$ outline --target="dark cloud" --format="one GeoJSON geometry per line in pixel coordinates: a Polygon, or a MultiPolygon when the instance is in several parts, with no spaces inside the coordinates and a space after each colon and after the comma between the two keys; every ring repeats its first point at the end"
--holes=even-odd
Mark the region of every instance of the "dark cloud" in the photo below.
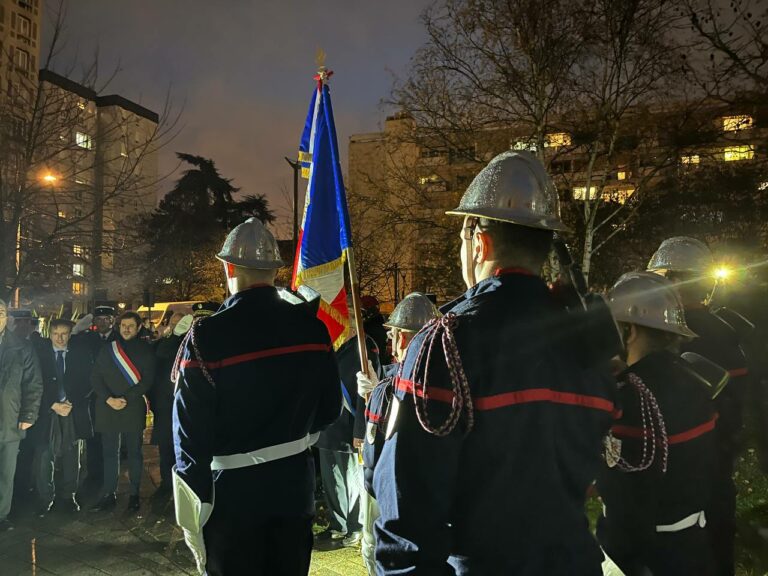
{"type": "MultiPolygon", "coordinates": [[[[392,82],[391,72],[405,73],[409,58],[424,40],[424,32],[417,18],[429,0],[390,0],[386,2],[339,0],[217,0],[131,0],[123,3],[101,0],[72,0],[67,11],[66,49],[57,57],[57,67],[64,70],[74,58],[87,63],[98,46],[101,71],[107,72],[119,63],[121,70],[106,92],[116,92],[158,111],[169,88],[177,104],[184,103],[183,132],[161,156],[161,169],[169,170],[175,165],[173,152],[177,150],[213,157],[223,174],[231,178],[247,193],[267,193],[275,204],[280,204],[280,189],[291,187],[291,174],[283,156],[294,157],[312,89],[316,48],[322,47],[335,74],[331,82],[339,138],[344,158],[350,134],[378,130],[384,118],[379,102],[388,93],[392,82]]],[[[50,33],[50,26],[44,26],[44,36],[50,33]]]]}

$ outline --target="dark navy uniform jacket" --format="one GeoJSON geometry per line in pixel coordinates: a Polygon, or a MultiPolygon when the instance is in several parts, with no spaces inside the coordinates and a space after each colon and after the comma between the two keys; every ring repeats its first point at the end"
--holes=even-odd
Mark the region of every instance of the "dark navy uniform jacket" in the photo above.
{"type": "MultiPolygon", "coordinates": [[[[387,439],[374,473],[374,487],[381,514],[376,524],[378,573],[383,576],[398,574],[466,574],[532,576],[600,576],[602,554],[590,531],[584,510],[587,490],[600,467],[602,439],[611,424],[615,384],[606,372],[585,372],[575,354],[573,321],[555,301],[543,281],[534,275],[501,271],[495,276],[482,281],[442,310],[457,315],[456,340],[474,403],[474,428],[465,434],[464,422],[442,439],[424,431],[415,414],[413,394],[424,394],[423,371],[414,374],[414,364],[427,333],[421,331],[410,344],[401,375],[396,380],[390,420],[398,407],[392,435],[387,439]]],[[[454,399],[439,338],[432,352],[426,396],[429,419],[435,427],[443,422],[454,399]]]]}
{"type": "MultiPolygon", "coordinates": [[[[215,383],[215,388],[205,379],[189,338],[185,341],[173,411],[175,449],[177,472],[204,501],[212,502],[211,464],[212,456],[243,453],[296,440],[325,428],[338,417],[341,409],[339,378],[328,332],[323,323],[301,305],[293,305],[281,299],[273,286],[259,286],[241,292],[228,298],[217,313],[194,324],[194,333],[199,351],[215,383]]],[[[228,474],[227,486],[236,488],[243,498],[267,515],[293,516],[313,513],[314,469],[311,452],[307,452],[279,460],[216,473],[217,480],[228,474]]]]}
{"type": "MultiPolygon", "coordinates": [[[[605,507],[605,516],[599,520],[598,537],[606,552],[628,576],[643,574],[647,567],[654,575],[707,574],[711,564],[710,547],[706,532],[699,526],[673,533],[657,533],[656,526],[673,524],[708,507],[712,484],[712,468],[715,462],[715,438],[716,416],[709,386],[695,374],[683,359],[670,352],[660,351],[646,356],[626,370],[619,380],[625,380],[626,372],[636,374],[656,398],[665,426],[668,439],[667,471],[663,473],[661,449],[657,445],[655,461],[647,470],[632,472],[622,471],[619,467],[603,465],[598,476],[597,487],[605,507]]],[[[620,389],[617,405],[622,412],[612,428],[612,435],[621,443],[620,456],[632,465],[638,465],[642,458],[643,422],[639,397],[634,385],[623,384],[620,389]]]]}
{"type": "Polygon", "coordinates": [[[746,358],[740,347],[738,336],[731,326],[703,306],[699,307],[686,307],[685,312],[686,324],[699,336],[682,346],[683,350],[697,353],[720,366],[729,372],[730,376],[729,382],[714,401],[719,415],[717,430],[718,448],[722,465],[720,469],[725,475],[730,476],[730,471],[742,440],[743,415],[745,398],[748,388],[748,372],[746,358]]]}
{"type": "Polygon", "coordinates": [[[363,449],[364,473],[365,488],[368,493],[375,496],[373,489],[373,476],[375,467],[384,445],[387,422],[393,391],[393,380],[399,368],[400,364],[390,364],[383,368],[383,378],[370,394],[365,410],[365,421],[366,425],[363,449]]]}

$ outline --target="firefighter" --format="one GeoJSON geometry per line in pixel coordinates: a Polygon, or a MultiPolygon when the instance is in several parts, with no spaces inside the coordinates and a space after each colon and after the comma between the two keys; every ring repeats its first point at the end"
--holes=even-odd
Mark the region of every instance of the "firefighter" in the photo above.
{"type": "Polygon", "coordinates": [[[727,370],[730,375],[729,383],[715,401],[719,417],[716,435],[719,461],[715,469],[715,481],[712,503],[706,513],[718,576],[732,576],[735,572],[734,542],[735,534],[736,489],[733,479],[735,461],[741,447],[744,401],[748,386],[747,362],[740,346],[737,332],[709,308],[709,303],[715,287],[713,272],[715,263],[709,248],[701,241],[687,237],[674,237],[663,241],[648,263],[648,270],[664,275],[675,283],[683,302],[687,324],[699,337],[683,345],[682,350],[697,353],[727,370]]]}
{"type": "Polygon", "coordinates": [[[406,350],[414,335],[428,322],[439,317],[440,313],[432,302],[423,294],[415,292],[406,296],[395,308],[387,321],[382,325],[388,329],[387,335],[395,363],[384,367],[384,377],[380,382],[372,369],[369,376],[361,372],[357,372],[358,393],[359,397],[369,397],[365,411],[366,431],[363,448],[365,491],[363,498],[364,502],[363,529],[361,548],[362,554],[369,576],[375,576],[375,542],[373,525],[379,515],[378,506],[372,488],[374,467],[383,446],[387,415],[392,395],[392,380],[405,357],[406,350]]]}
{"type": "Polygon", "coordinates": [[[250,218],[230,232],[217,258],[223,262],[230,295],[216,314],[195,321],[183,342],[174,375],[177,380],[173,417],[175,453],[174,486],[177,523],[183,528],[186,542],[195,556],[199,572],[214,575],[262,574],[267,575],[307,575],[310,563],[314,506],[314,462],[309,449],[321,430],[337,418],[341,409],[339,379],[328,331],[310,308],[283,300],[274,285],[277,269],[283,265],[274,236],[256,218],[250,218]]]}
{"type": "Polygon", "coordinates": [[[590,532],[584,510],[586,493],[600,465],[602,439],[610,424],[614,384],[608,373],[594,368],[579,357],[572,317],[550,292],[539,273],[548,256],[555,230],[563,230],[556,191],[541,162],[528,152],[507,151],[493,159],[475,178],[452,213],[464,217],[460,230],[462,272],[468,291],[441,309],[445,315],[414,336],[400,372],[393,382],[394,393],[385,434],[387,438],[374,473],[373,487],[381,510],[375,526],[377,574],[435,574],[600,575],[603,555],[590,532]]]}
{"type": "Polygon", "coordinates": [[[686,324],[682,303],[670,280],[648,272],[632,272],[621,277],[609,293],[610,306],[624,334],[626,369],[618,376],[619,388],[617,418],[605,443],[605,462],[598,476],[597,487],[604,503],[604,513],[598,523],[598,538],[606,553],[627,576],[650,574],[657,576],[712,575],[713,563],[706,526],[708,520],[705,511],[711,497],[712,469],[715,462],[715,435],[716,415],[711,397],[729,375],[716,366],[717,379],[713,383],[697,372],[694,365],[680,357],[680,344],[697,336],[686,324]]]}

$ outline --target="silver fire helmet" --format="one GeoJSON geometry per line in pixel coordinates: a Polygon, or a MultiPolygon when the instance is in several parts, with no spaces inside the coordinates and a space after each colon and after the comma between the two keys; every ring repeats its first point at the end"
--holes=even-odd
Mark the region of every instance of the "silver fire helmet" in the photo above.
{"type": "Polygon", "coordinates": [[[609,305],[616,321],[634,324],[669,332],[692,339],[697,336],[686,324],[682,302],[672,282],[664,277],[650,272],[631,272],[621,276],[609,292],[608,297],[609,305]]]}
{"type": "Polygon", "coordinates": [[[228,235],[221,250],[216,256],[220,260],[241,267],[255,269],[277,269],[285,265],[281,258],[276,240],[262,222],[255,217],[251,217],[234,228],[228,235]]]}
{"type": "Polygon", "coordinates": [[[409,294],[397,305],[388,319],[383,326],[411,332],[418,332],[426,323],[435,318],[439,318],[441,314],[437,308],[424,294],[418,292],[414,292],[409,294]]]}
{"type": "Polygon", "coordinates": [[[475,178],[462,196],[459,206],[446,214],[481,217],[534,228],[558,231],[567,230],[560,218],[560,207],[556,189],[544,166],[533,154],[525,151],[506,151],[493,159],[475,178]]]}
{"type": "Polygon", "coordinates": [[[707,245],[700,241],[690,237],[680,236],[666,239],[660,245],[648,263],[647,270],[659,273],[674,272],[689,272],[707,274],[714,264],[713,256],[707,245]]]}

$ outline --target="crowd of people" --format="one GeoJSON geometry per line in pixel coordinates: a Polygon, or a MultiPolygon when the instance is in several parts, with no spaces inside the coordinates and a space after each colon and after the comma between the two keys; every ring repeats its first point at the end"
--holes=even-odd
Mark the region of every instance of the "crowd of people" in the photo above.
{"type": "Polygon", "coordinates": [[[550,286],[539,276],[562,226],[556,191],[542,164],[527,152],[509,151],[493,159],[470,185],[453,214],[461,217],[461,270],[468,291],[440,309],[423,293],[410,293],[384,320],[374,299],[363,298],[365,339],[359,338],[351,302],[348,340],[335,350],[321,317],[333,313],[319,292],[292,292],[274,287],[276,272],[284,264],[273,236],[256,218],[232,230],[219,254],[231,296],[222,304],[199,304],[192,315],[174,315],[161,338],[143,336],[138,314],[97,307],[90,329],[74,335],[69,321],[51,321],[49,339],[26,342],[5,328],[6,307],[0,305],[0,360],[3,396],[0,414],[0,526],[5,530],[20,440],[33,446],[33,477],[42,515],[59,506],[76,511],[82,442],[86,443],[88,480],[100,486],[95,512],[115,508],[121,444],[126,448],[130,486],[128,508],[138,510],[147,401],[154,414],[153,441],[159,446],[162,491],[174,493],[176,518],[201,574],[307,575],[313,545],[359,546],[369,574],[548,575],[734,575],[735,519],[734,465],[741,448],[748,379],[758,379],[756,405],[766,408],[765,380],[750,372],[744,344],[754,326],[736,311],[711,306],[713,256],[703,241],[675,236],[663,242],[644,271],[627,271],[603,297],[587,292],[574,265],[561,256],[561,282],[550,286]],[[317,477],[323,485],[328,529],[313,536],[317,477]],[[598,494],[604,505],[593,536],[584,509],[590,493],[598,494]]]}

